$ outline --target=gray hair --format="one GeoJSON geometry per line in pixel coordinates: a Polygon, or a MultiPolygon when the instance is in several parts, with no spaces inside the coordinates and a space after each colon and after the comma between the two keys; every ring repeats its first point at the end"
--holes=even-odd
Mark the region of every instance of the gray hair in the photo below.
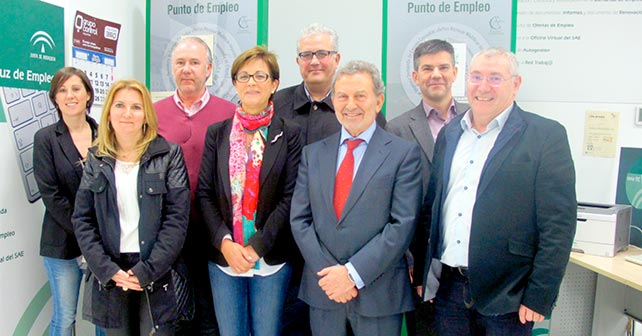
{"type": "Polygon", "coordinates": [[[324,25],[320,23],[312,23],[301,30],[299,37],[297,41],[297,53],[299,50],[299,43],[302,39],[318,34],[327,34],[330,38],[331,45],[334,51],[338,51],[338,47],[339,39],[338,35],[334,29],[328,26],[324,25]]]}
{"type": "Polygon", "coordinates": [[[444,40],[436,39],[431,39],[421,43],[415,48],[413,56],[414,66],[414,70],[418,71],[419,64],[419,60],[422,56],[427,55],[432,55],[436,54],[440,52],[445,52],[449,53],[452,59],[452,63],[451,65],[455,66],[455,60],[454,49],[451,43],[444,40]]]}
{"type": "Polygon", "coordinates": [[[381,78],[380,72],[376,66],[370,63],[363,61],[355,60],[349,62],[337,70],[333,79],[332,85],[332,89],[333,95],[336,82],[340,77],[347,75],[354,75],[359,73],[366,74],[370,75],[373,83],[373,90],[377,96],[384,93],[385,88],[383,82],[381,78]]]}
{"type": "Polygon", "coordinates": [[[182,39],[175,45],[173,50],[172,53],[172,58],[174,54],[174,51],[178,46],[187,42],[193,42],[201,45],[205,48],[206,52],[206,58],[207,64],[213,64],[213,59],[212,52],[208,44],[202,39],[198,37],[194,36],[189,36],[182,39]]]}
{"type": "Polygon", "coordinates": [[[511,52],[501,48],[497,48],[491,47],[492,48],[487,48],[480,51],[475,54],[472,59],[471,63],[476,59],[482,57],[487,57],[487,58],[495,56],[501,56],[506,58],[509,62],[509,71],[512,76],[519,76],[518,69],[518,61],[515,54],[511,52]]]}

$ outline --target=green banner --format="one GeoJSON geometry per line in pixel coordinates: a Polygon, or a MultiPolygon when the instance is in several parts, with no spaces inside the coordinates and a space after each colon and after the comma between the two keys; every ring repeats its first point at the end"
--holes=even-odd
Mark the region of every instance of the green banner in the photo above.
{"type": "Polygon", "coordinates": [[[64,12],[63,8],[36,0],[4,0],[0,15],[0,44],[3,49],[0,61],[0,86],[42,90],[48,90],[52,78],[55,72],[64,65],[64,12]]]}

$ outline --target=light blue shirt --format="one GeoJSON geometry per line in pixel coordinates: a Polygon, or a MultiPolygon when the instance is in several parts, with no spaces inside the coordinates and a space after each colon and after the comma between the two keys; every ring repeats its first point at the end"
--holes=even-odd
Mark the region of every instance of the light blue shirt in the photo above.
{"type": "Polygon", "coordinates": [[[345,140],[353,140],[360,139],[364,141],[357,146],[353,151],[354,163],[353,180],[356,175],[362,159],[369,143],[377,127],[376,122],[373,122],[371,126],[363,132],[356,137],[352,137],[342,126],[340,140],[340,144],[338,152],[337,163],[335,173],[337,172],[347,152],[348,147],[345,140]]]}
{"type": "Polygon", "coordinates": [[[449,181],[446,192],[446,196],[442,210],[441,232],[442,238],[441,262],[452,267],[467,267],[470,235],[472,220],[472,215],[476,200],[477,192],[481,174],[487,160],[488,156],[512,109],[512,103],[509,108],[503,111],[487,125],[486,132],[480,133],[472,127],[471,110],[467,112],[461,120],[461,125],[463,132],[458,142],[452,161],[449,181]]]}
{"type": "MultiPolygon", "coordinates": [[[[356,137],[351,136],[343,126],[341,130],[340,143],[338,154],[336,171],[337,171],[347,152],[347,145],[344,140],[349,140],[360,139],[364,141],[357,146],[353,151],[354,161],[354,165],[353,180],[356,175],[368,145],[377,127],[376,122],[373,122],[370,127],[356,137]]],[[[350,276],[358,289],[364,288],[365,284],[352,264],[349,262],[345,264],[350,276]]]]}

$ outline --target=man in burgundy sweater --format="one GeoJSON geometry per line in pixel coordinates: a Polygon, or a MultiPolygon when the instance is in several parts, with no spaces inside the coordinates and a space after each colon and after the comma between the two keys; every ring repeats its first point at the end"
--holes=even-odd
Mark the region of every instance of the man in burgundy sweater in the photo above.
{"type": "MultiPolygon", "coordinates": [[[[232,117],[235,110],[234,104],[209,93],[205,84],[212,72],[213,60],[211,50],[203,40],[197,37],[188,37],[177,43],[172,54],[172,68],[177,88],[174,94],[154,104],[159,124],[159,133],[169,141],[179,144],[182,148],[189,176],[191,196],[193,202],[203,151],[205,134],[209,125],[232,117]]],[[[198,252],[198,246],[207,246],[201,241],[206,235],[201,232],[203,229],[192,202],[192,207],[187,236],[183,251],[195,291],[196,307],[194,319],[190,322],[181,322],[177,329],[177,335],[218,335],[218,328],[215,317],[208,274],[206,253],[198,252]]]]}

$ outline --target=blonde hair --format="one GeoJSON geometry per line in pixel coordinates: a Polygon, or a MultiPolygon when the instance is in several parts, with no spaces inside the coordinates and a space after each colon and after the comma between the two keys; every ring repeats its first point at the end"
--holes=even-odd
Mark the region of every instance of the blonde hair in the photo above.
{"type": "Polygon", "coordinates": [[[99,126],[97,139],[94,144],[97,146],[97,155],[105,156],[116,158],[119,148],[115,134],[110,122],[110,117],[114,96],[121,90],[133,90],[139,92],[142,98],[143,107],[145,118],[142,130],[143,135],[136,147],[137,161],[147,149],[152,140],[156,138],[158,134],[158,122],[149,91],[142,82],[132,79],[126,80],[119,80],[113,83],[105,101],[99,126]]]}

